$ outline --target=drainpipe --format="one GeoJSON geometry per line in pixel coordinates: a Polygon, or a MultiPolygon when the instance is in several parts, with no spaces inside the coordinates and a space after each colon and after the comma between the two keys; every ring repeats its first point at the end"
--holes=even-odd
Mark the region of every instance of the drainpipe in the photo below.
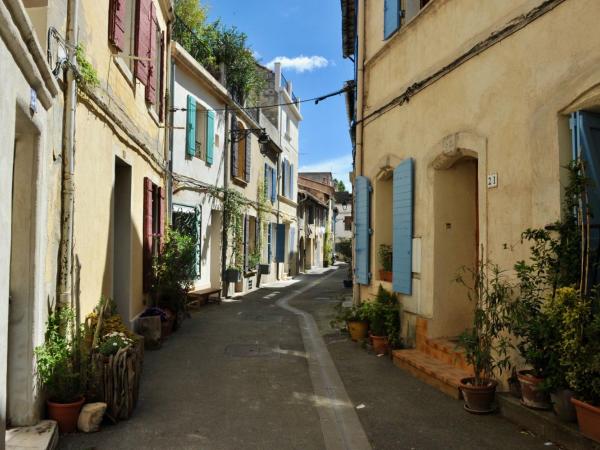
{"type": "MultiPolygon", "coordinates": [[[[228,241],[228,231],[224,225],[225,212],[223,208],[222,225],[222,240],[221,253],[222,275],[222,292],[224,296],[228,295],[229,284],[226,280],[226,272],[227,264],[226,257],[228,241]]],[[[225,105],[225,133],[224,140],[223,165],[224,181],[223,185],[225,191],[223,195],[227,195],[228,181],[228,170],[229,160],[228,162],[230,140],[229,137],[229,111],[228,104],[225,105]]]]}
{"type": "MultiPolygon", "coordinates": [[[[277,185],[279,189],[281,177],[281,171],[279,170],[281,157],[281,153],[278,153],[277,160],[277,174],[278,172],[277,181],[277,185]]],[[[280,229],[278,225],[280,224],[280,201],[278,197],[277,202],[277,233],[280,229]]],[[[278,261],[276,264],[276,279],[280,281],[280,266],[281,262],[278,261]]],[[[280,190],[276,189],[277,195],[279,198],[279,191],[280,190]]],[[[285,236],[284,238],[284,247],[285,245],[285,236]]],[[[285,250],[284,252],[284,261],[285,259],[285,250]]],[[[279,238],[277,235],[277,241],[279,238]]]]}
{"type": "MultiPolygon", "coordinates": [[[[61,238],[59,255],[58,305],[71,306],[73,295],[72,277],[73,257],[74,201],[74,178],[75,129],[77,96],[77,87],[73,68],[66,67],[66,81],[64,115],[64,124],[62,144],[62,200],[61,223],[61,238]]],[[[76,53],[74,49],[77,45],[78,17],[79,0],[68,0],[67,35],[67,42],[71,48],[69,50],[69,58],[72,66],[76,67],[76,53]]]]}
{"type": "MultiPolygon", "coordinates": [[[[176,66],[172,57],[171,46],[170,44],[166,45],[167,53],[167,57],[170,64],[167,65],[170,69],[168,74],[170,82],[169,95],[169,105],[168,124],[167,129],[169,134],[168,139],[167,158],[168,156],[167,187],[166,185],[168,199],[167,200],[167,215],[169,225],[172,221],[173,201],[173,153],[174,131],[174,99],[175,77],[176,66]]],[[[171,42],[172,27],[170,25],[168,29],[169,37],[166,42],[171,42]]]]}

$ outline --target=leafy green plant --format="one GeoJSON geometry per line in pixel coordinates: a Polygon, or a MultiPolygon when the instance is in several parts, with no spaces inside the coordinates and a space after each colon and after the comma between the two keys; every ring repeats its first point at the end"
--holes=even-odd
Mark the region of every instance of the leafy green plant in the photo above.
{"type": "Polygon", "coordinates": [[[460,268],[455,281],[466,288],[468,297],[474,307],[472,327],[464,331],[459,337],[458,346],[464,350],[466,361],[474,367],[474,384],[478,386],[485,386],[494,376],[496,370],[500,372],[510,368],[509,350],[511,346],[510,340],[506,332],[510,328],[509,316],[511,301],[512,287],[498,266],[489,262],[480,262],[473,268],[460,268]]]}
{"type": "Polygon", "coordinates": [[[358,321],[369,321],[368,312],[368,308],[365,307],[366,303],[359,305],[353,305],[350,307],[344,307],[342,301],[335,306],[336,316],[331,322],[330,320],[330,326],[333,328],[345,328],[347,323],[347,322],[358,321]]]}
{"type": "Polygon", "coordinates": [[[378,260],[382,271],[391,272],[392,270],[393,259],[393,255],[392,246],[385,244],[380,244],[378,251],[378,260]]]}
{"type": "Polygon", "coordinates": [[[169,308],[175,313],[184,312],[187,293],[191,288],[196,275],[196,243],[192,237],[170,228],[167,231],[165,240],[160,253],[154,260],[154,278],[152,288],[156,305],[169,308]]]}
{"type": "Polygon", "coordinates": [[[85,385],[87,377],[87,358],[81,347],[83,328],[77,327],[73,310],[67,307],[62,307],[49,312],[44,344],[35,348],[37,377],[45,389],[49,399],[59,403],[70,403],[76,401],[85,391],[85,385]]]}
{"type": "Polygon", "coordinates": [[[397,298],[394,294],[386,290],[380,284],[375,300],[370,302],[364,302],[361,306],[364,312],[362,313],[369,319],[369,326],[372,334],[376,336],[386,336],[392,348],[396,348],[401,344],[400,333],[400,311],[397,298]]]}
{"type": "Polygon", "coordinates": [[[326,267],[333,263],[333,238],[329,228],[331,228],[329,219],[327,220],[325,228],[324,239],[323,237],[324,242],[323,249],[323,260],[326,267]]]}
{"type": "Polygon", "coordinates": [[[125,333],[119,332],[109,332],[103,336],[97,348],[98,352],[105,356],[115,355],[120,349],[128,347],[132,345],[134,341],[128,337],[125,333]]]}
{"type": "Polygon", "coordinates": [[[88,60],[85,54],[85,48],[83,44],[79,43],[76,48],[76,58],[78,69],[78,73],[79,75],[78,79],[79,85],[83,87],[88,89],[97,87],[101,84],[96,70],[88,60]]]}
{"type": "Polygon", "coordinates": [[[267,197],[267,181],[264,175],[259,175],[259,179],[264,181],[258,183],[257,192],[257,226],[259,227],[258,240],[256,243],[255,251],[258,256],[257,265],[262,258],[264,244],[267,239],[267,215],[271,210],[267,197]]]}

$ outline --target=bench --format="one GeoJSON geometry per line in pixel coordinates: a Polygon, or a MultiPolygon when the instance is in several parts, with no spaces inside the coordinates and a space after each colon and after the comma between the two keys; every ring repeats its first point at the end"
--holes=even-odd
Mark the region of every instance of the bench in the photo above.
{"type": "Polygon", "coordinates": [[[187,293],[187,306],[201,306],[211,302],[220,303],[221,301],[221,288],[207,288],[205,289],[191,291],[187,293]]]}

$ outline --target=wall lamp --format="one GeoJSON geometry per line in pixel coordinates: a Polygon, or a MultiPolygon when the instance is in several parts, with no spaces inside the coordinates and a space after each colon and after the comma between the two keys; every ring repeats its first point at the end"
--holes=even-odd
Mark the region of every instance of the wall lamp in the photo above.
{"type": "Polygon", "coordinates": [[[258,139],[259,144],[267,144],[270,140],[269,136],[264,128],[257,128],[255,129],[234,129],[230,130],[231,136],[231,140],[236,143],[246,138],[250,133],[255,132],[260,132],[258,139]]]}

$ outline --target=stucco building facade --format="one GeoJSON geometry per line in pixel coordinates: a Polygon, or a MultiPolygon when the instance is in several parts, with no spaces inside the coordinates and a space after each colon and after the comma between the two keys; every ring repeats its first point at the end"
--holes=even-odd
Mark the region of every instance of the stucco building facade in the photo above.
{"type": "Polygon", "coordinates": [[[520,243],[521,232],[530,227],[542,227],[560,218],[562,189],[567,171],[563,168],[574,155],[573,141],[590,153],[599,143],[595,113],[600,105],[596,16],[600,13],[600,4],[594,1],[522,0],[487,2],[484,9],[477,0],[383,1],[343,1],[343,52],[356,61],[356,100],[351,124],[355,141],[354,155],[355,237],[355,301],[371,298],[380,284],[399,294],[403,309],[403,332],[406,343],[419,346],[419,340],[454,337],[470,325],[472,308],[463,289],[452,281],[460,266],[473,266],[478,261],[492,261],[505,270],[527,255],[527,246],[520,243]],[[383,244],[393,245],[394,283],[378,280],[377,249],[383,244]]]}

